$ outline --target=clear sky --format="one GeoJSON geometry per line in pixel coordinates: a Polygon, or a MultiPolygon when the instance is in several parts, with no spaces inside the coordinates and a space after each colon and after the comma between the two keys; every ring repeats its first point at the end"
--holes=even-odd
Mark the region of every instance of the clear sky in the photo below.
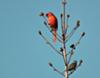
{"type": "MultiPolygon", "coordinates": [[[[51,39],[51,35],[45,27],[43,23],[43,18],[39,17],[39,13],[42,11],[46,13],[46,12],[50,11],[54,13],[57,17],[59,22],[59,28],[58,32],[60,32],[60,14],[62,10],[61,0],[0,0],[0,78],[49,78],[62,78],[62,76],[61,76],[55,72],[48,66],[48,62],[50,61],[58,68],[63,71],[64,66],[63,62],[62,57],[54,52],[53,51],[43,40],[38,34],[38,30],[40,30],[44,33],[46,37],[52,41],[51,39]]],[[[81,44],[78,46],[72,59],[78,60],[83,59],[83,65],[69,78],[100,78],[100,70],[99,72],[100,66],[100,60],[99,62],[100,56],[100,29],[100,8],[99,10],[100,4],[100,0],[68,0],[68,7],[66,12],[70,14],[71,16],[69,23],[69,31],[73,28],[77,19],[81,19],[81,25],[80,27],[71,39],[69,44],[70,44],[74,42],[79,38],[80,32],[86,31],[86,36],[82,39],[81,44]]],[[[59,47],[61,46],[57,46],[58,42],[55,46],[59,47]]],[[[69,45],[65,45],[68,47],[69,49],[69,45]]]]}

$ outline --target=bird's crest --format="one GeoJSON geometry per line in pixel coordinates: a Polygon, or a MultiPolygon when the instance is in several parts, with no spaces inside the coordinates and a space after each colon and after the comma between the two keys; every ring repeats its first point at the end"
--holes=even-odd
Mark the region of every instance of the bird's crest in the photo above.
{"type": "Polygon", "coordinates": [[[47,12],[49,13],[46,13],[47,18],[48,16],[52,16],[53,14],[53,16],[55,15],[51,12],[47,12]]]}

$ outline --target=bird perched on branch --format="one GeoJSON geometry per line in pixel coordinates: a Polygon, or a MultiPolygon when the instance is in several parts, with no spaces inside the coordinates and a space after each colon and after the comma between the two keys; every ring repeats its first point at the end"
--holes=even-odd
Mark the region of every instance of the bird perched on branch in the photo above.
{"type": "Polygon", "coordinates": [[[53,33],[53,42],[55,43],[56,42],[57,32],[58,26],[58,22],[56,16],[51,12],[50,12],[46,13],[46,15],[48,24],[50,27],[53,33]]]}
{"type": "Polygon", "coordinates": [[[76,60],[71,64],[69,65],[68,70],[68,71],[72,71],[76,70],[77,65],[77,61],[76,60]]]}

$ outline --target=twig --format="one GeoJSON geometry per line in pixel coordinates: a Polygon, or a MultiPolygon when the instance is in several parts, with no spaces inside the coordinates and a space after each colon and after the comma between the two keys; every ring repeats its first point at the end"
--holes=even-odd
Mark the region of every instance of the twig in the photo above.
{"type": "Polygon", "coordinates": [[[78,45],[85,34],[85,32],[83,32],[77,41],[77,42],[71,45],[70,48],[75,49],[76,49],[76,45],[77,47],[78,45]]]}
{"type": "Polygon", "coordinates": [[[54,51],[63,56],[60,51],[57,50],[47,39],[48,38],[44,38],[46,37],[41,33],[40,29],[38,33],[39,33],[39,34],[45,41],[54,51]]]}
{"type": "Polygon", "coordinates": [[[70,48],[75,49],[76,49],[77,44],[78,45],[85,34],[85,32],[83,32],[79,38],[77,42],[71,45],[70,48]]]}
{"type": "Polygon", "coordinates": [[[75,44],[76,47],[80,42],[81,40],[85,35],[85,32],[83,32],[78,40],[75,44]]]}
{"type": "Polygon", "coordinates": [[[71,71],[68,75],[69,76],[74,73],[75,70],[71,71]]]}
{"type": "Polygon", "coordinates": [[[60,16],[61,18],[61,24],[62,34],[63,32],[63,15],[62,12],[60,16]]]}
{"type": "Polygon", "coordinates": [[[80,25],[80,21],[78,19],[77,24],[72,30],[66,37],[66,41],[64,42],[66,42],[72,37],[74,33],[80,25]]]}
{"type": "Polygon", "coordinates": [[[72,56],[74,52],[74,49],[71,49],[70,56],[69,57],[68,64],[69,64],[72,56]]]}
{"type": "Polygon", "coordinates": [[[68,63],[69,65],[69,63],[74,52],[73,52],[77,45],[78,45],[85,34],[85,32],[83,32],[80,37],[76,43],[71,45],[70,47],[72,48],[70,52],[70,55],[68,63]]]}
{"type": "Polygon", "coordinates": [[[67,17],[66,26],[65,31],[64,32],[66,36],[67,32],[69,25],[68,23],[70,15],[68,13],[67,17]]]}
{"type": "Polygon", "coordinates": [[[51,62],[49,62],[49,66],[53,68],[54,72],[55,71],[59,74],[65,77],[66,76],[62,73],[56,68],[55,68],[51,62]]]}

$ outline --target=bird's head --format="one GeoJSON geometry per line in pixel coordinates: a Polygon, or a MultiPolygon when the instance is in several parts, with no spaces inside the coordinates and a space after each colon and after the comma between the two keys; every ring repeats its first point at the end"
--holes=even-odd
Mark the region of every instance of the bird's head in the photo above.
{"type": "Polygon", "coordinates": [[[46,12],[46,17],[48,17],[54,15],[52,12],[48,12],[47,14],[46,12]]]}

